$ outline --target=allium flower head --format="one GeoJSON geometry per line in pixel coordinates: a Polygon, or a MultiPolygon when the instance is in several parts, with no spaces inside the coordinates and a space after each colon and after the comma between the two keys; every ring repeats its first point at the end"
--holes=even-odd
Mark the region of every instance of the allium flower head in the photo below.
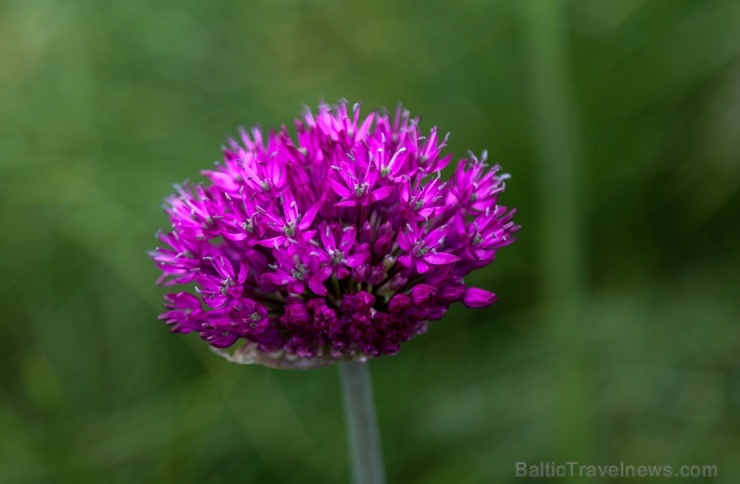
{"type": "Polygon", "coordinates": [[[278,367],[309,368],[344,358],[359,359],[397,353],[401,344],[426,331],[430,321],[441,319],[451,304],[458,301],[474,309],[493,304],[495,294],[465,285],[463,276],[492,262],[499,248],[511,243],[519,227],[512,222],[513,211],[496,203],[508,177],[486,162],[486,153],[460,160],[450,181],[442,180],[441,171],[451,162],[451,155],[442,155],[447,138],[440,139],[436,127],[423,134],[418,121],[399,106],[394,116],[377,110],[362,118],[358,104],[350,110],[345,100],[334,106],[321,104],[315,114],[308,109],[295,123],[297,137],[292,139],[286,127],[265,134],[257,127],[227,142],[223,162],[202,173],[210,183],[179,185],[164,207],[172,221],[172,231],[157,236],[166,245],[150,254],[163,273],[159,283],[169,286],[191,284],[195,288],[165,295],[166,312],[159,316],[177,333],[195,332],[225,356],[240,362],[256,362],[278,367]],[[241,340],[245,343],[230,353],[225,350],[241,340]]]}

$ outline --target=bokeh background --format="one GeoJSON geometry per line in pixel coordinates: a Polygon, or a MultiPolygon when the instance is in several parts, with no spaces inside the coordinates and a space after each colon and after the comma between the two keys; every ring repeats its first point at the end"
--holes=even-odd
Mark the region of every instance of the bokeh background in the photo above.
{"type": "MultiPolygon", "coordinates": [[[[160,204],[175,182],[190,178],[219,158],[221,143],[241,125],[288,123],[304,106],[346,97],[369,108],[403,103],[429,127],[452,132],[449,149],[460,156],[485,149],[513,176],[501,202],[519,208],[520,240],[500,253],[498,262],[469,280],[499,294],[499,303],[479,312],[455,308],[427,334],[408,343],[398,355],[371,362],[390,483],[515,483],[515,462],[564,461],[603,464],[717,464],[720,476],[691,482],[736,483],[740,477],[740,229],[740,3],[730,0],[483,1],[175,0],[4,0],[0,5],[0,445],[0,483],[342,483],[348,481],[343,420],[336,368],[293,373],[226,364],[195,336],[171,335],[157,318],[164,290],[153,285],[157,275],[145,252],[156,245],[154,232],[168,223],[160,204]]],[[[588,482],[638,482],[634,479],[596,479],[588,482]]]]}

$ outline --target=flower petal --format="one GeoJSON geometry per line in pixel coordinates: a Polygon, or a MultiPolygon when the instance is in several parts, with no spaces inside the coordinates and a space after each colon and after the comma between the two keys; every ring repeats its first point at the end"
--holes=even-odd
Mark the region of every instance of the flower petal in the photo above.
{"type": "Polygon", "coordinates": [[[338,195],[342,197],[349,197],[353,194],[348,188],[336,180],[332,179],[329,179],[329,183],[334,192],[338,195]]]}
{"type": "Polygon", "coordinates": [[[423,257],[424,261],[430,264],[436,265],[440,265],[449,264],[460,260],[460,257],[452,254],[441,252],[435,253],[429,253],[423,257]]]}
{"type": "Polygon", "coordinates": [[[468,287],[463,295],[462,302],[467,308],[480,308],[489,306],[495,302],[497,298],[496,294],[478,288],[468,287]]]}
{"type": "Polygon", "coordinates": [[[371,200],[374,202],[382,200],[390,196],[395,190],[395,186],[387,186],[389,187],[384,187],[376,190],[371,193],[371,200]]]}

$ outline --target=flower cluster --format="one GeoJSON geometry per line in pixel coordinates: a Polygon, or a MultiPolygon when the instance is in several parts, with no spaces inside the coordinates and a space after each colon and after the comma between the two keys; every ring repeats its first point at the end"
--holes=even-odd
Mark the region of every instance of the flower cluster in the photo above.
{"type": "Polygon", "coordinates": [[[474,309],[494,303],[495,294],[465,285],[463,276],[492,262],[498,249],[511,243],[518,226],[511,220],[514,212],[496,203],[508,177],[486,162],[486,155],[460,160],[449,182],[441,179],[441,171],[451,162],[451,155],[442,155],[447,137],[441,140],[435,127],[424,137],[415,119],[399,106],[394,116],[378,110],[362,118],[358,104],[350,109],[344,100],[335,106],[321,104],[315,114],[308,109],[295,123],[297,138],[291,138],[286,127],[266,135],[259,128],[240,132],[240,140],[230,139],[224,150],[224,162],[202,173],[211,183],[179,186],[166,205],[173,231],[157,235],[166,246],[150,254],[163,274],[159,282],[165,285],[194,284],[194,292],[182,291],[165,296],[166,312],[160,316],[178,333],[196,332],[213,347],[224,349],[246,339],[242,354],[261,362],[271,361],[274,366],[290,366],[287,362],[328,362],[343,358],[362,358],[396,353],[402,343],[427,330],[428,322],[440,319],[451,304],[458,301],[474,309]]]}

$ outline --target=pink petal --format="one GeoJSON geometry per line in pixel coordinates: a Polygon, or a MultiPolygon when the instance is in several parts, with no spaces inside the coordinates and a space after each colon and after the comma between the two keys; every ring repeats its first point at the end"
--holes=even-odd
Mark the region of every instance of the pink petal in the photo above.
{"type": "Polygon", "coordinates": [[[320,226],[319,231],[320,237],[325,249],[327,250],[335,248],[335,241],[332,233],[331,228],[326,222],[322,222],[320,226]]]}
{"type": "Polygon", "coordinates": [[[340,250],[345,251],[353,244],[356,238],[356,230],[354,226],[349,226],[349,229],[344,230],[341,241],[339,247],[340,250]]]}
{"type": "Polygon", "coordinates": [[[298,226],[299,230],[304,230],[308,228],[313,222],[317,214],[323,203],[323,198],[316,203],[306,212],[304,216],[301,220],[298,226]]]}
{"type": "Polygon", "coordinates": [[[324,284],[320,281],[312,277],[308,282],[309,289],[317,295],[322,297],[327,296],[328,292],[324,284]]]}
{"type": "Polygon", "coordinates": [[[405,267],[410,267],[412,262],[412,258],[408,255],[404,255],[398,258],[398,262],[405,267]]]}
{"type": "Polygon", "coordinates": [[[478,288],[470,287],[465,290],[462,300],[463,305],[469,308],[479,308],[486,307],[496,302],[497,296],[493,293],[478,288]]]}
{"type": "Polygon", "coordinates": [[[420,274],[424,274],[430,270],[429,266],[422,260],[417,260],[416,263],[416,269],[420,274]]]}
{"type": "Polygon", "coordinates": [[[353,268],[363,264],[368,260],[369,256],[368,252],[358,253],[350,256],[345,259],[346,265],[353,268]]]}
{"type": "Polygon", "coordinates": [[[333,272],[332,266],[327,265],[322,267],[317,271],[315,273],[311,278],[321,282],[326,280],[330,277],[333,272]]]}
{"type": "Polygon", "coordinates": [[[264,273],[262,276],[263,279],[274,284],[278,285],[282,285],[286,284],[292,280],[292,277],[291,277],[285,273],[264,273]]]}
{"type": "Polygon", "coordinates": [[[352,192],[346,187],[337,181],[333,179],[329,179],[330,185],[336,194],[343,197],[348,197],[352,195],[352,192]]]}
{"type": "Polygon", "coordinates": [[[371,200],[374,202],[385,199],[389,196],[394,192],[395,188],[394,186],[389,186],[387,187],[381,188],[372,192],[371,195],[371,200]]]}
{"type": "Polygon", "coordinates": [[[440,265],[449,264],[460,260],[460,257],[447,253],[439,252],[437,253],[430,253],[426,255],[423,259],[430,264],[436,265],[440,265]]]}

